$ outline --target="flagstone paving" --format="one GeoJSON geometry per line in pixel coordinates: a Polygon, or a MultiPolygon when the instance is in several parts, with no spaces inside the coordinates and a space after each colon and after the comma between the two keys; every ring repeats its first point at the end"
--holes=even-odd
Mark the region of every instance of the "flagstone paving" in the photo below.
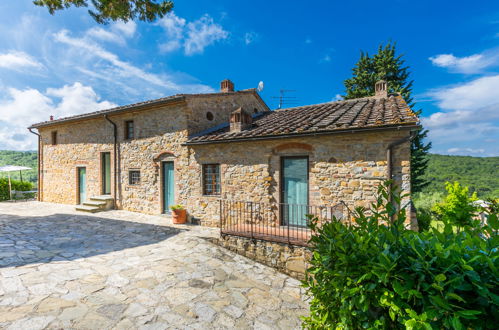
{"type": "Polygon", "coordinates": [[[194,226],[172,226],[168,218],[121,211],[111,211],[92,215],[76,212],[72,206],[34,202],[0,203],[0,328],[5,329],[218,329],[300,329],[300,316],[307,314],[307,306],[299,282],[270,268],[211,244],[206,238],[218,235],[217,229],[194,226]]]}

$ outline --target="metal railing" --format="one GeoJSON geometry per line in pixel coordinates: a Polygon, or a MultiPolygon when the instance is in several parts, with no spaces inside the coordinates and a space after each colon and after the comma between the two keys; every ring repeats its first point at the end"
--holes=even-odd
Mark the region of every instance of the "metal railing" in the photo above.
{"type": "Polygon", "coordinates": [[[313,233],[308,226],[310,220],[307,215],[312,215],[318,218],[319,226],[323,223],[336,219],[338,221],[349,221],[350,217],[349,210],[346,204],[342,202],[334,206],[316,206],[295,204],[247,202],[226,200],[220,200],[220,216],[221,222],[220,227],[221,235],[227,235],[247,237],[247,238],[286,243],[293,245],[297,245],[306,246],[313,233]]]}

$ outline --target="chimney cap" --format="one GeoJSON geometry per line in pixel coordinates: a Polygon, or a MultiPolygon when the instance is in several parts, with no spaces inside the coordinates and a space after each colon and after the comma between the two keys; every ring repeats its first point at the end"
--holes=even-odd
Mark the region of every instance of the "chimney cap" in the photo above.
{"type": "Polygon", "coordinates": [[[234,84],[230,79],[226,79],[222,81],[221,80],[220,86],[221,86],[220,90],[222,91],[220,92],[234,92],[234,84]]]}
{"type": "Polygon", "coordinates": [[[386,98],[388,95],[388,91],[387,82],[384,80],[380,80],[375,83],[375,97],[378,98],[386,98]]]}

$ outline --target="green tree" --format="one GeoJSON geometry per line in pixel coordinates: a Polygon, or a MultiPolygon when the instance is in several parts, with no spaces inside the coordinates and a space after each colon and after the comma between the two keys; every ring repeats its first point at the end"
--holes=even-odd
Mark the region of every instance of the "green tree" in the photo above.
{"type": "Polygon", "coordinates": [[[151,22],[162,17],[172,10],[173,6],[173,2],[168,0],[34,0],[33,3],[39,6],[46,7],[52,15],[57,11],[71,7],[88,7],[90,2],[93,8],[89,10],[89,14],[93,17],[96,22],[100,24],[106,24],[110,21],[116,21],[120,20],[125,22],[136,19],[143,21],[151,22]]]}
{"type": "MultiPolygon", "coordinates": [[[[382,80],[387,81],[389,93],[399,93],[411,108],[415,106],[412,96],[412,92],[413,80],[410,80],[410,74],[409,67],[405,65],[405,61],[402,55],[397,55],[396,50],[396,44],[388,42],[385,46],[380,45],[377,53],[371,56],[366,52],[361,51],[360,59],[352,69],[353,73],[352,77],[344,81],[346,92],[345,99],[349,99],[372,96],[375,94],[374,86],[377,81],[382,80]]],[[[428,131],[423,129],[419,131],[413,140],[411,146],[411,183],[413,192],[420,192],[428,183],[423,176],[427,166],[428,161],[427,156],[428,152],[431,147],[431,143],[424,144],[428,131]]],[[[414,112],[419,116],[421,113],[421,109],[414,112]]]]}
{"type": "Polygon", "coordinates": [[[438,216],[440,220],[447,224],[454,225],[460,228],[467,226],[472,226],[474,222],[473,216],[474,216],[479,208],[472,203],[478,199],[475,191],[470,196],[468,187],[462,187],[458,181],[451,183],[447,182],[446,185],[447,194],[443,202],[436,204],[433,209],[438,216]]]}

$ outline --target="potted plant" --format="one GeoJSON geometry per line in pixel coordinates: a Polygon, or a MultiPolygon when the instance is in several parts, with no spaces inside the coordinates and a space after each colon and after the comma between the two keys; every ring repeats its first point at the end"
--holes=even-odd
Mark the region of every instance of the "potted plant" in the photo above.
{"type": "Polygon", "coordinates": [[[172,211],[172,218],[173,224],[182,224],[186,223],[186,211],[183,205],[180,204],[169,206],[172,211]]]}

